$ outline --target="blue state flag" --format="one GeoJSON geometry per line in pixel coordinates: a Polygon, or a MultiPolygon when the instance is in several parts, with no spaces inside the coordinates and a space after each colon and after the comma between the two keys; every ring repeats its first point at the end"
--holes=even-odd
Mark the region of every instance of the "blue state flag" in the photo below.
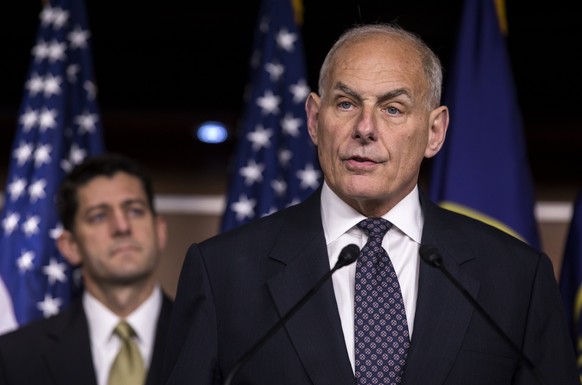
{"type": "Polygon", "coordinates": [[[72,270],[56,249],[55,240],[61,230],[54,200],[59,184],[65,173],[87,156],[103,152],[102,130],[98,109],[89,42],[90,36],[83,0],[47,0],[41,12],[36,43],[32,49],[31,61],[18,118],[0,219],[0,334],[39,318],[57,314],[71,299],[74,287],[72,270]]]}
{"type": "Polygon", "coordinates": [[[582,381],[582,272],[582,191],[581,189],[574,204],[574,209],[565,245],[559,283],[569,327],[576,353],[579,373],[582,381]]]}
{"type": "Polygon", "coordinates": [[[238,139],[234,167],[229,186],[221,231],[227,230],[301,201],[318,188],[321,182],[321,174],[314,147],[308,135],[304,104],[309,91],[307,82],[304,55],[301,35],[295,20],[290,0],[263,0],[255,33],[245,115],[238,139]]]}
{"type": "Polygon", "coordinates": [[[539,235],[534,211],[535,207],[534,188],[527,156],[521,116],[504,35],[501,29],[501,23],[492,0],[465,0],[456,50],[445,89],[444,101],[450,108],[450,124],[445,144],[440,153],[433,159],[430,183],[430,197],[442,206],[476,218],[493,225],[527,242],[535,248],[540,248],[539,235]]]}

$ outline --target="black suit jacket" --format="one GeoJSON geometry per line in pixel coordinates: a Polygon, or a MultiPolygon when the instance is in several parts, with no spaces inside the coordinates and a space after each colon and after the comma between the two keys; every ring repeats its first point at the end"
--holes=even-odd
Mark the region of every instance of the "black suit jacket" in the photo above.
{"type": "MultiPolygon", "coordinates": [[[[80,298],[70,305],[71,306],[54,317],[32,323],[0,337],[0,385],[96,385],[96,377],[92,359],[87,319],[80,298]]],[[[161,384],[161,370],[167,332],[171,315],[172,301],[164,294],[160,316],[157,325],[154,349],[146,385],[161,384]]]]}
{"type": "MultiPolygon", "coordinates": [[[[190,247],[182,269],[170,331],[164,370],[165,384],[221,384],[239,358],[257,341],[330,269],[320,213],[320,194],[316,193],[305,202],[190,247]]],[[[435,245],[442,254],[445,266],[484,307],[543,374],[548,384],[572,385],[579,384],[573,353],[550,260],[520,241],[480,222],[442,209],[422,198],[424,216],[423,243],[435,245]]],[[[490,327],[440,271],[421,262],[419,269],[419,287],[413,335],[402,384],[431,385],[471,385],[538,384],[512,350],[490,327]]],[[[318,293],[242,367],[235,377],[232,384],[273,385],[354,385],[355,381],[347,353],[331,281],[327,281],[318,293]]]]}

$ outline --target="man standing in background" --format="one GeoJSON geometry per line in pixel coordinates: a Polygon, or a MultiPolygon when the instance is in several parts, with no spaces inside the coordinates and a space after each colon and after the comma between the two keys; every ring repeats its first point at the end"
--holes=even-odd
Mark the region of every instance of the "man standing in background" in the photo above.
{"type": "Polygon", "coordinates": [[[109,154],[88,159],[73,169],[65,178],[58,193],[57,204],[64,229],[57,241],[58,249],[71,264],[81,266],[84,289],[83,295],[57,316],[33,323],[0,337],[0,384],[5,385],[57,385],[141,385],[160,384],[162,357],[172,304],[168,296],[164,294],[155,277],[155,271],[166,243],[166,222],[156,214],[152,183],[146,171],[137,162],[122,156],[109,154]]]}

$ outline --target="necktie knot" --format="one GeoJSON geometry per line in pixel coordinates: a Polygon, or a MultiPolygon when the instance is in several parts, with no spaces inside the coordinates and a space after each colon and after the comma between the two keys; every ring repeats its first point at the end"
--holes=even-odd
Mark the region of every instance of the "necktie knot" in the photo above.
{"type": "Polygon", "coordinates": [[[118,335],[124,342],[130,341],[132,338],[136,336],[136,334],[133,328],[125,321],[120,321],[114,330],[114,334],[118,335]]]}
{"type": "Polygon", "coordinates": [[[361,229],[369,238],[382,239],[387,232],[392,226],[392,223],[382,218],[367,218],[358,223],[357,227],[361,229]]]}

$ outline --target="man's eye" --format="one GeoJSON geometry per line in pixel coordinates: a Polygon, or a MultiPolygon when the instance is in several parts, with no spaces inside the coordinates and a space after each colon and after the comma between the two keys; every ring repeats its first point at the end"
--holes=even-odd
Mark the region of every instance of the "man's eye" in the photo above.
{"type": "Polygon", "coordinates": [[[352,107],[352,103],[351,103],[347,101],[343,101],[338,104],[339,108],[344,109],[350,109],[352,107]]]}
{"type": "Polygon", "coordinates": [[[88,216],[88,222],[91,223],[98,223],[103,222],[106,218],[106,214],[104,213],[94,213],[88,216]]]}
{"type": "Polygon", "coordinates": [[[395,115],[400,113],[400,110],[398,108],[394,107],[388,107],[384,110],[390,115],[395,115]]]}
{"type": "Polygon", "coordinates": [[[130,207],[127,212],[129,216],[134,217],[140,217],[144,216],[146,211],[144,208],[140,207],[130,207]]]}

